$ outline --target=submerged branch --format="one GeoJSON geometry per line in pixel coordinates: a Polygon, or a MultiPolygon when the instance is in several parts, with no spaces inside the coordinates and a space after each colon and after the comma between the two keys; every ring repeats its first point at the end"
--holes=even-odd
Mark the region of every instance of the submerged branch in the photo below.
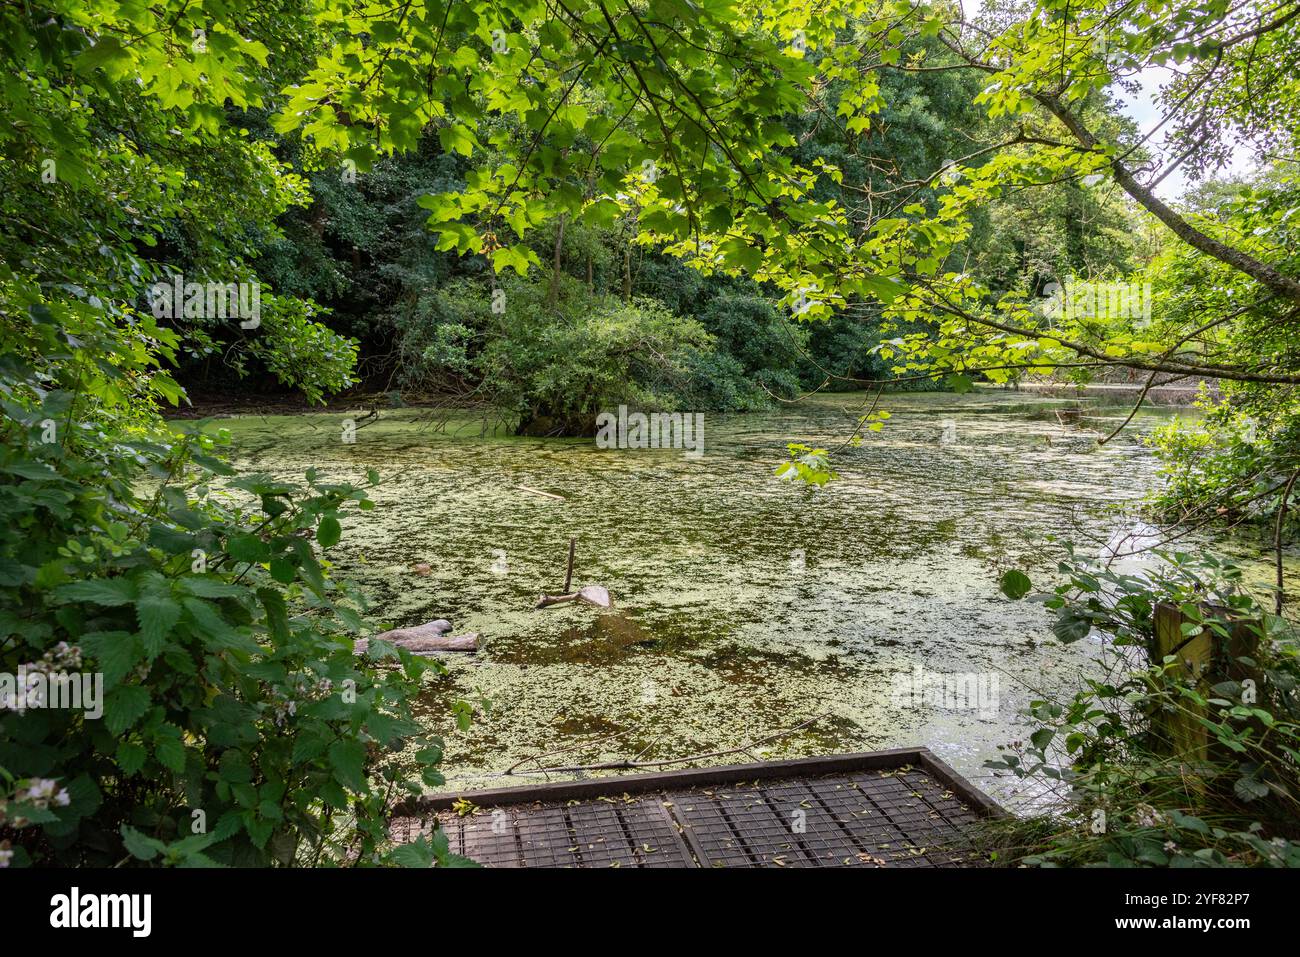
{"type": "MultiPolygon", "coordinates": [[[[827,717],[829,711],[804,721],[796,726],[759,738],[738,747],[654,761],[641,761],[633,759],[589,764],[539,768],[534,771],[516,772],[519,766],[533,759],[529,758],[518,762],[502,774],[508,776],[516,773],[535,774],[565,773],[600,770],[624,770],[662,767],[743,753],[752,754],[752,749],[761,744],[791,735],[827,717]]],[[[616,735],[610,735],[596,741],[605,740],[616,735]]]]}

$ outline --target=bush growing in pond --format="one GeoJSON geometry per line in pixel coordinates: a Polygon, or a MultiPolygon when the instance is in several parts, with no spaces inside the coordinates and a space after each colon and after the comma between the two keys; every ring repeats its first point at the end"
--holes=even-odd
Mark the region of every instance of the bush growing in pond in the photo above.
{"type": "Polygon", "coordinates": [[[713,398],[703,387],[708,370],[699,357],[712,355],[713,339],[697,321],[675,315],[653,300],[589,294],[583,284],[563,278],[553,302],[545,285],[503,274],[496,290],[477,280],[455,282],[440,292],[434,322],[422,321],[404,330],[404,353],[422,357],[421,374],[436,379],[445,371],[479,382],[494,406],[512,415],[519,430],[531,434],[592,435],[598,413],[625,404],[646,408],[683,408],[694,399],[713,398]]]}

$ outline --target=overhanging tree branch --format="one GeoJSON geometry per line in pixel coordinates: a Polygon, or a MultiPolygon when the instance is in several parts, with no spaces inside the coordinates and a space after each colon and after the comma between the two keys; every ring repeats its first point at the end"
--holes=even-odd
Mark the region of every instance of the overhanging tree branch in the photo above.
{"type": "MultiPolygon", "coordinates": [[[[1300,304],[1300,281],[1285,275],[1269,264],[1260,261],[1241,250],[1227,245],[1197,229],[1140,183],[1126,165],[1118,159],[1110,159],[1110,165],[1116,181],[1126,192],[1190,246],[1254,278],[1275,293],[1300,304]]],[[[1056,97],[1045,93],[1036,93],[1034,98],[1066,127],[1084,149],[1099,152],[1102,147],[1083,122],[1056,97]]]]}

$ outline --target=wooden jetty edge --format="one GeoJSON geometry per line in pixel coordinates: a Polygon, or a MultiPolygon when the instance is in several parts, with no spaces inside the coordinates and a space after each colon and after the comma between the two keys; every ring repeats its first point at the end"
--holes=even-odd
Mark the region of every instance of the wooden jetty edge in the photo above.
{"type": "Polygon", "coordinates": [[[435,826],[446,832],[452,850],[489,866],[532,867],[980,866],[968,835],[968,827],[1006,813],[991,799],[926,748],[911,748],[565,781],[473,791],[447,792],[404,801],[394,808],[389,826],[394,840],[404,842],[431,834],[435,826]]]}

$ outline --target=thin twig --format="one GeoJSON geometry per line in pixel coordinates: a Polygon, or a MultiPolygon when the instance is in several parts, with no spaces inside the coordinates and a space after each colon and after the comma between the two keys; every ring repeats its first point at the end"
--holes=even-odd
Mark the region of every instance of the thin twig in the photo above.
{"type": "MultiPolygon", "coordinates": [[[[1149,391],[1153,386],[1159,370],[1152,372],[1139,394],[1133,407],[1122,423],[1106,436],[1098,440],[1098,446],[1103,446],[1127,427],[1140,409],[1149,391]]],[[[1163,386],[1187,377],[1182,375],[1168,379],[1160,384],[1163,386]]]]}
{"type": "MultiPolygon", "coordinates": [[[[530,762],[538,762],[543,758],[575,751],[619,736],[630,731],[636,730],[636,728],[621,728],[609,734],[588,741],[584,741],[561,749],[535,754],[522,759],[503,772],[503,776],[513,775],[519,767],[530,762]]],[[[544,773],[542,772],[528,772],[532,773],[544,773]]]]}

